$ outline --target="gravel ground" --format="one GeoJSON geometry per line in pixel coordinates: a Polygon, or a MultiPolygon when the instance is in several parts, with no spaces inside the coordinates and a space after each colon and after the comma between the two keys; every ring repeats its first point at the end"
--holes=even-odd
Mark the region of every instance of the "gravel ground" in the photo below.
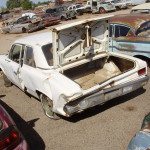
{"type": "MultiPolygon", "coordinates": [[[[15,86],[8,88],[4,88],[2,77],[0,77],[0,104],[3,105],[10,114],[14,120],[29,144],[31,150],[96,150],[125,150],[130,140],[140,128],[142,121],[144,117],[150,110],[150,100],[149,96],[150,86],[149,82],[143,89],[140,89],[132,93],[112,100],[108,102],[103,105],[90,109],[80,114],[75,115],[70,118],[63,118],[59,120],[55,121],[48,118],[44,115],[40,102],[36,99],[27,95],[15,86]]],[[[32,34],[35,34],[41,32],[45,32],[49,30],[49,28],[34,33],[18,34],[8,34],[4,35],[0,34],[0,54],[6,54],[10,46],[15,39],[32,34]]],[[[125,13],[129,13],[129,10],[120,11],[106,14],[105,15],[125,13]]],[[[93,17],[94,15],[85,14],[78,19],[93,17]]],[[[71,20],[63,23],[68,23],[77,20],[71,20]]],[[[148,69],[148,73],[150,76],[150,69],[148,69]]],[[[98,14],[94,16],[99,16],[98,14]]]]}

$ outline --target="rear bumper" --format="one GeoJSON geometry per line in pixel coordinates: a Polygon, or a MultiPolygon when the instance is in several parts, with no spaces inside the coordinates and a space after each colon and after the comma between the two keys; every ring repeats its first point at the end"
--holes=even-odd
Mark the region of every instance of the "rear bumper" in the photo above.
{"type": "Polygon", "coordinates": [[[64,107],[64,111],[66,112],[67,116],[70,116],[76,113],[84,110],[88,108],[93,107],[95,106],[103,103],[114,98],[127,94],[140,88],[147,84],[149,78],[150,77],[146,76],[142,78],[137,80],[120,85],[107,89],[96,92],[94,94],[85,96],[71,102],[68,102],[64,107]]]}

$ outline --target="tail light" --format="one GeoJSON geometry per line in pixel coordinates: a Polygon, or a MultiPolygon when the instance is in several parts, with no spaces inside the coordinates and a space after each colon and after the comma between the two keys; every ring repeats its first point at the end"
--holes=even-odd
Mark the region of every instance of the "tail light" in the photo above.
{"type": "Polygon", "coordinates": [[[138,72],[139,77],[140,76],[146,73],[146,68],[142,68],[144,69],[140,69],[138,72]]]}
{"type": "Polygon", "coordinates": [[[7,128],[2,130],[0,133],[0,150],[6,149],[10,150],[8,149],[12,149],[14,148],[19,144],[21,139],[20,136],[19,132],[18,131],[14,126],[11,126],[7,128]]]}

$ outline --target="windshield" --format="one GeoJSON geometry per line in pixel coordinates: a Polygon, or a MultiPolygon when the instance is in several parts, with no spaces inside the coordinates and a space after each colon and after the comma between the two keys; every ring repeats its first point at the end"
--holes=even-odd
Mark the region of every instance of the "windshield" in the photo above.
{"type": "Polygon", "coordinates": [[[145,36],[150,35],[150,21],[147,21],[141,25],[136,32],[136,35],[139,36],[145,36]]]}
{"type": "Polygon", "coordinates": [[[43,46],[42,45],[42,50],[43,52],[47,62],[49,66],[53,66],[53,57],[52,44],[48,44],[43,46]]]}
{"type": "Polygon", "coordinates": [[[83,7],[83,5],[76,5],[76,9],[77,8],[83,7]]]}
{"type": "Polygon", "coordinates": [[[49,14],[45,14],[40,17],[45,18],[50,17],[50,15],[49,14]]]}

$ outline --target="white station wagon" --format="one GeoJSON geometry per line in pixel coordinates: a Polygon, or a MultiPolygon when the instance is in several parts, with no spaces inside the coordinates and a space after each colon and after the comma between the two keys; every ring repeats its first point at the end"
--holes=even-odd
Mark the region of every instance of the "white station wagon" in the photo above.
{"type": "Polygon", "coordinates": [[[109,47],[109,19],[112,16],[93,18],[69,24],[54,28],[51,32],[33,35],[16,40],[13,44],[8,55],[0,55],[0,68],[4,75],[5,86],[10,86],[12,82],[24,91],[40,99],[45,113],[49,118],[58,119],[58,114],[68,117],[76,113],[83,111],[88,108],[96,106],[116,97],[124,95],[144,86],[147,82],[149,78],[147,75],[147,65],[145,61],[129,56],[108,51],[109,47]]]}

